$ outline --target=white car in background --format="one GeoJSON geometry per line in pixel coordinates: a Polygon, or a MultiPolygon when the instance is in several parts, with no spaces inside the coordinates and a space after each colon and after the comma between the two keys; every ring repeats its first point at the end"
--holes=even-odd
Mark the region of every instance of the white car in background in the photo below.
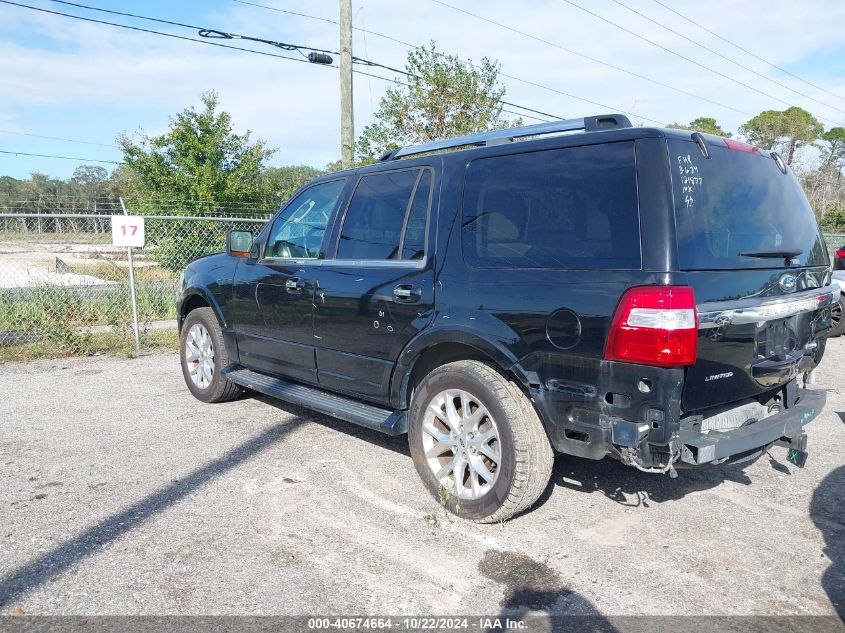
{"type": "MultiPolygon", "coordinates": [[[[833,283],[838,284],[841,290],[839,301],[831,307],[831,324],[830,337],[842,335],[845,331],[845,319],[842,318],[845,311],[845,270],[835,270],[832,274],[832,279],[833,283]]],[[[836,253],[842,252],[842,248],[836,253]]]]}

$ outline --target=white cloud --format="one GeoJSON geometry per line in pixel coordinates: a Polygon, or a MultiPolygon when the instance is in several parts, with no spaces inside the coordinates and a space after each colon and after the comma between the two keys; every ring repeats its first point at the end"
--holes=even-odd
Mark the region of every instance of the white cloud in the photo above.
{"type": "MultiPolygon", "coordinates": [[[[0,119],[19,130],[109,142],[121,131],[142,127],[154,133],[167,127],[167,117],[198,101],[199,92],[213,87],[240,130],[248,128],[280,149],[274,163],[305,163],[321,166],[339,156],[339,79],[335,69],[275,59],[5,7],[0,10],[0,64],[0,119]]],[[[431,1],[355,0],[355,24],[414,44],[436,39],[439,49],[477,60],[484,56],[500,60],[503,72],[622,110],[634,111],[663,123],[714,115],[727,129],[735,129],[746,119],[764,109],[781,109],[787,106],[688,63],[580,11],[561,0],[547,0],[520,6],[503,0],[482,3],[448,0],[460,7],[544,39],[743,111],[736,112],[621,73],[529,38],[438,5],[431,1]]],[[[845,4],[838,0],[817,0],[811,5],[784,0],[738,3],[727,0],[704,2],[672,2],[670,6],[779,65],[787,65],[842,49],[845,4]]],[[[223,3],[189,21],[201,25],[336,50],[338,30],[334,25],[234,3],[223,3]]],[[[832,121],[845,122],[845,113],[815,103],[739,68],[662,29],[610,1],[573,0],[591,10],[733,78],[809,110],[832,121]]],[[[796,82],[698,29],[651,1],[621,0],[641,12],[750,67],[845,111],[845,101],[796,82]]],[[[565,117],[601,112],[603,108],[506,78],[507,100],[565,117]]],[[[402,68],[407,48],[381,38],[355,32],[355,54],[402,68]]],[[[355,75],[356,130],[364,129],[385,87],[385,82],[355,75]]],[[[335,19],[336,1],[319,2],[260,0],[266,4],[335,19]]],[[[845,96],[845,72],[840,66],[838,76],[825,76],[826,69],[803,63],[801,72],[814,73],[811,80],[845,96]]],[[[257,44],[257,50],[298,56],[257,44]]],[[[161,25],[132,22],[156,30],[172,30],[161,25]]]]}

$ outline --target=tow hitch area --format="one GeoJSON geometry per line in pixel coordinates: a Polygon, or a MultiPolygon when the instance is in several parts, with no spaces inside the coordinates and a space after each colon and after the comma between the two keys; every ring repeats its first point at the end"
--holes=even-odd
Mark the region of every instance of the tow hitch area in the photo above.
{"type": "Polygon", "coordinates": [[[787,459],[796,466],[803,467],[807,457],[806,445],[807,437],[803,429],[809,423],[822,411],[826,400],[826,392],[803,389],[792,406],[777,413],[737,428],[727,429],[708,429],[705,433],[694,427],[681,428],[679,435],[681,447],[681,460],[692,465],[700,465],[763,449],[774,444],[788,448],[787,459]]]}
{"type": "Polygon", "coordinates": [[[792,464],[800,468],[805,466],[808,456],[808,451],[806,450],[807,438],[807,434],[803,433],[793,438],[782,438],[775,444],[787,447],[787,461],[792,464]]]}

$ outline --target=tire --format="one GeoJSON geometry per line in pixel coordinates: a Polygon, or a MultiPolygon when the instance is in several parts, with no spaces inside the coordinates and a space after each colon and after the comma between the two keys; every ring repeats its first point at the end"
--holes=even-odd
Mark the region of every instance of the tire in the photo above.
{"type": "Polygon", "coordinates": [[[429,373],[415,389],[409,412],[409,445],[414,464],[428,491],[449,510],[460,517],[481,523],[503,521],[529,508],[542,494],[550,479],[553,462],[553,452],[544,428],[531,402],[516,384],[484,362],[466,360],[446,364],[429,373]]]}
{"type": "Polygon", "coordinates": [[[228,401],[237,398],[242,392],[242,388],[224,377],[221,370],[229,365],[228,354],[219,324],[212,308],[205,307],[192,310],[184,321],[180,338],[180,360],[184,379],[191,393],[202,402],[213,403],[228,401]],[[206,347],[206,341],[211,345],[206,347]]]}
{"type": "Polygon", "coordinates": [[[834,337],[842,335],[845,331],[845,304],[845,296],[840,296],[838,302],[831,307],[831,322],[832,326],[828,333],[828,337],[834,337]]]}

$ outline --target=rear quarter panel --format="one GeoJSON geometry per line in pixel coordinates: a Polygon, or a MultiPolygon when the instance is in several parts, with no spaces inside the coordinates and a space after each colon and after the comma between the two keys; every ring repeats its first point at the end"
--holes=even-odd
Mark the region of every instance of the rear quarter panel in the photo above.
{"type": "MultiPolygon", "coordinates": [[[[566,438],[565,430],[600,429],[600,416],[615,416],[631,420],[644,419],[649,409],[659,409],[677,418],[683,374],[682,370],[669,370],[603,361],[604,349],[611,320],[620,297],[630,286],[679,283],[679,275],[670,273],[676,259],[665,141],[659,137],[636,140],[642,248],[642,269],[621,271],[524,269],[480,269],[469,266],[462,255],[461,205],[464,169],[445,169],[442,198],[440,232],[437,242],[439,254],[436,282],[436,311],[432,324],[407,350],[423,350],[428,340],[463,342],[479,348],[486,346],[496,351],[486,353],[502,364],[508,362],[538,407],[554,445],[560,450],[597,458],[604,455],[606,448],[597,436],[591,446],[576,445],[566,438]],[[641,393],[637,386],[644,377],[655,386],[649,395],[641,393]]],[[[656,427],[651,442],[668,442],[670,430],[656,427]]],[[[412,365],[412,360],[403,355],[402,363],[412,365]]]]}

